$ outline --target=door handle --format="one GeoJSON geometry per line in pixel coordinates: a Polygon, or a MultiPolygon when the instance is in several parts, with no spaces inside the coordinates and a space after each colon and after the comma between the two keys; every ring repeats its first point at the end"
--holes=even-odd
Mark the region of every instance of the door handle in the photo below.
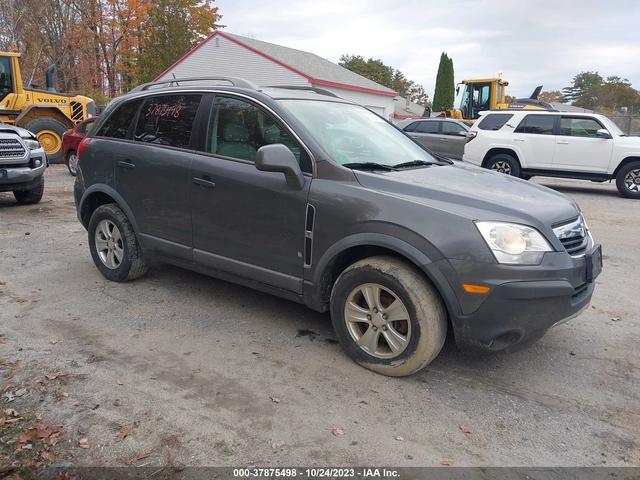
{"type": "Polygon", "coordinates": [[[202,178],[194,177],[193,179],[193,183],[201,187],[210,189],[215,188],[216,184],[212,181],[202,178]]]}
{"type": "Polygon", "coordinates": [[[523,142],[526,140],[522,139],[514,138],[513,140],[516,142],[523,142]]]}
{"type": "Polygon", "coordinates": [[[440,138],[439,141],[442,142],[446,142],[449,140],[442,138],[440,138]]]}
{"type": "Polygon", "coordinates": [[[569,144],[569,142],[565,140],[557,140],[557,143],[560,144],[569,144]]]}
{"type": "Polygon", "coordinates": [[[132,163],[128,161],[118,161],[118,166],[121,168],[131,170],[135,168],[135,165],[132,163]]]}

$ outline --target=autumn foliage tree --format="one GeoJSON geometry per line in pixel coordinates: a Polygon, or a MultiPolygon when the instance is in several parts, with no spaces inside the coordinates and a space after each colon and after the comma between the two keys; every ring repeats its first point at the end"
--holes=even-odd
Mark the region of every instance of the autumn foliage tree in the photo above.
{"type": "Polygon", "coordinates": [[[0,51],[16,48],[23,53],[22,68],[25,83],[43,84],[43,73],[48,64],[56,64],[58,87],[64,91],[81,93],[98,98],[118,96],[138,84],[152,79],[198,42],[218,27],[221,16],[213,0],[0,0],[0,51]]]}

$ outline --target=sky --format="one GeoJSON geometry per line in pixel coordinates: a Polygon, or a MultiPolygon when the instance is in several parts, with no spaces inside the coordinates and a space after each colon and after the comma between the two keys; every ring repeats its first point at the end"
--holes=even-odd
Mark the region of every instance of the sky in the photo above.
{"type": "Polygon", "coordinates": [[[537,85],[544,85],[544,90],[558,90],[570,84],[574,75],[582,71],[598,71],[602,76],[615,75],[629,79],[636,89],[640,89],[640,0],[554,0],[519,1],[515,0],[391,0],[216,0],[225,30],[233,33],[312,52],[336,63],[342,54],[356,54],[380,59],[387,64],[402,71],[406,77],[424,86],[428,95],[432,97],[440,54],[445,51],[453,58],[456,82],[464,79],[494,77],[500,71],[504,79],[509,81],[508,94],[518,97],[528,96],[537,85]]]}

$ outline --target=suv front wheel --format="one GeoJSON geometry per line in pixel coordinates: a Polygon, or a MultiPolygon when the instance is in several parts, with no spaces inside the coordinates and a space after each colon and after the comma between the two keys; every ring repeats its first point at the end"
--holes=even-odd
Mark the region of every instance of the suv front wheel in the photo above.
{"type": "Polygon", "coordinates": [[[447,318],[445,308],[439,295],[420,271],[399,259],[381,256],[368,258],[354,263],[341,274],[334,285],[331,296],[331,315],[333,325],[341,345],[351,358],[364,367],[382,374],[392,376],[405,376],[416,372],[427,365],[438,355],[445,341],[447,328],[447,318]]]}
{"type": "Polygon", "coordinates": [[[640,162],[631,162],[622,167],[618,172],[616,179],[616,185],[621,195],[630,198],[640,199],[640,162]]]}
{"type": "Polygon", "coordinates": [[[485,167],[498,172],[517,177],[520,177],[521,172],[520,165],[517,159],[510,155],[505,153],[501,153],[494,155],[486,162],[485,167]]]}
{"type": "Polygon", "coordinates": [[[121,282],[135,279],[145,274],[147,270],[147,264],[143,257],[142,252],[131,224],[122,210],[115,204],[106,204],[97,208],[91,216],[88,227],[88,238],[91,255],[96,266],[105,277],[112,281],[121,282]]]}

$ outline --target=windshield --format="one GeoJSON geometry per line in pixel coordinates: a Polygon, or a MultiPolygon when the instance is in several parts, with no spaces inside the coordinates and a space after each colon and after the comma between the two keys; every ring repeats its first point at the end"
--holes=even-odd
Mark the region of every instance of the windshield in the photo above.
{"type": "Polygon", "coordinates": [[[607,127],[608,127],[610,131],[619,136],[626,136],[626,135],[618,126],[614,121],[607,117],[603,117],[606,118],[607,127]]]}
{"type": "Polygon", "coordinates": [[[384,120],[363,107],[356,105],[342,103],[308,100],[282,100],[282,104],[302,123],[333,160],[342,165],[347,164],[370,162],[391,166],[413,161],[438,162],[429,153],[384,120]]]}

